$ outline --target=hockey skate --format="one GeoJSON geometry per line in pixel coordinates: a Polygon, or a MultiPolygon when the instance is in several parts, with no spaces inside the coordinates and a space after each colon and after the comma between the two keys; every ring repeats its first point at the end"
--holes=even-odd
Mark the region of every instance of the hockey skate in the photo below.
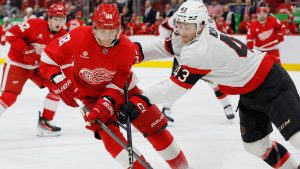
{"type": "Polygon", "coordinates": [[[39,117],[37,129],[38,129],[37,134],[37,136],[42,137],[49,137],[60,136],[61,134],[61,128],[54,125],[53,125],[51,121],[44,119],[46,118],[41,117],[41,112],[39,112],[39,117]]]}
{"type": "Polygon", "coordinates": [[[224,107],[224,111],[226,116],[228,120],[233,120],[235,117],[234,113],[232,109],[231,105],[228,105],[224,107]]]}
{"type": "Polygon", "coordinates": [[[168,121],[173,123],[174,122],[174,118],[171,117],[171,109],[166,107],[163,107],[162,112],[164,115],[168,120],[168,121]]]}

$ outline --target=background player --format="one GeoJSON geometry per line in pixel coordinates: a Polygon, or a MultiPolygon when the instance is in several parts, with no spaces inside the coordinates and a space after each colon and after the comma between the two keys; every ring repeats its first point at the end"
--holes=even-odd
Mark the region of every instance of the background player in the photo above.
{"type": "MultiPolygon", "coordinates": [[[[186,44],[182,49],[179,57],[181,65],[173,73],[171,78],[154,86],[147,90],[141,95],[133,96],[130,103],[121,106],[121,111],[128,114],[132,117],[138,117],[141,112],[141,107],[147,109],[148,105],[162,103],[176,100],[186,93],[201,78],[214,83],[218,84],[221,91],[228,94],[240,94],[239,107],[241,134],[245,149],[250,153],[260,158],[273,168],[286,169],[299,169],[299,165],[285,147],[276,141],[271,141],[269,136],[272,131],[272,123],[275,125],[284,138],[297,148],[300,149],[300,125],[298,121],[300,120],[300,100],[295,85],[286,71],[276,62],[274,57],[264,52],[250,49],[242,42],[232,37],[218,31],[213,27],[209,26],[211,19],[207,13],[207,9],[203,3],[191,1],[187,1],[180,6],[179,10],[175,13],[176,29],[172,35],[171,39],[172,42],[179,38],[186,44]]],[[[177,47],[173,45],[175,51],[177,47]]]]}
{"type": "Polygon", "coordinates": [[[277,63],[281,63],[280,59],[280,55],[279,51],[278,46],[279,43],[283,42],[284,38],[285,30],[286,29],[285,25],[280,22],[276,17],[272,16],[268,16],[268,9],[265,7],[259,7],[257,11],[257,15],[258,19],[257,21],[251,22],[247,35],[247,45],[251,50],[255,46],[258,50],[266,52],[271,55],[275,56],[276,57],[276,61],[277,63]]]}
{"type": "MultiPolygon", "coordinates": [[[[116,116],[118,112],[120,103],[124,103],[123,88],[127,80],[133,83],[129,83],[129,95],[142,93],[135,85],[137,81],[134,78],[131,73],[131,67],[136,60],[136,53],[134,44],[124,35],[120,35],[121,28],[120,17],[117,7],[113,4],[100,4],[94,13],[93,18],[93,27],[89,26],[84,26],[73,29],[70,33],[51,43],[45,48],[40,66],[41,73],[48,79],[54,83],[54,91],[59,94],[63,101],[67,104],[73,107],[77,107],[73,97],[81,98],[86,105],[91,111],[85,118],[89,125],[86,127],[95,133],[97,138],[102,140],[106,149],[124,168],[128,168],[128,153],[105,132],[94,120],[99,119],[107,125],[121,140],[126,141],[119,129],[116,116]],[[71,74],[64,74],[60,71],[68,65],[73,65],[74,61],[74,66],[71,74]]],[[[167,120],[155,105],[150,107],[143,115],[131,122],[147,139],[168,164],[172,169],[184,169],[188,168],[188,163],[183,153],[176,143],[173,137],[165,127],[167,126],[167,120]]],[[[140,163],[137,160],[134,164],[134,169],[142,168],[140,163]]]]}
{"type": "MultiPolygon", "coordinates": [[[[66,21],[66,12],[64,6],[59,4],[52,4],[48,10],[48,21],[41,19],[31,19],[26,22],[14,26],[6,32],[6,39],[11,45],[6,63],[4,64],[1,85],[1,90],[2,94],[0,97],[0,115],[2,115],[5,110],[14,104],[18,96],[22,91],[25,82],[29,79],[41,88],[47,87],[51,87],[51,83],[42,78],[38,69],[40,59],[40,55],[46,45],[52,40],[65,34],[67,32],[62,27],[66,21]]],[[[57,109],[59,102],[59,96],[50,91],[47,95],[44,102],[44,109],[41,116],[39,118],[37,136],[59,136],[61,133],[61,128],[52,124],[53,117],[57,109]]]]}

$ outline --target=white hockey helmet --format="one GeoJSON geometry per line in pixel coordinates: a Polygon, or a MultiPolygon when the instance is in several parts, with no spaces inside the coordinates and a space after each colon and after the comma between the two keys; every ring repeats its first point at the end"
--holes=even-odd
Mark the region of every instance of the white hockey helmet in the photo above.
{"type": "Polygon", "coordinates": [[[194,23],[197,25],[197,31],[199,30],[200,26],[203,22],[206,23],[207,23],[210,18],[208,14],[208,10],[204,3],[202,1],[196,0],[190,0],[183,3],[176,12],[175,15],[175,22],[194,23]]]}

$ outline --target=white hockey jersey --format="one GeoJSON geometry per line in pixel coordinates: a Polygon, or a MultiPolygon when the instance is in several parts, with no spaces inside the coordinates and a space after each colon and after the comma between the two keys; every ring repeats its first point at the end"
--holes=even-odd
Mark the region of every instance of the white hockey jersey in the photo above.
{"type": "MultiPolygon", "coordinates": [[[[241,94],[249,92],[258,87],[263,81],[270,70],[274,62],[273,58],[265,53],[255,50],[250,50],[245,44],[234,38],[219,32],[212,26],[207,25],[203,30],[201,34],[188,44],[183,44],[179,36],[174,31],[171,38],[166,41],[169,47],[169,51],[173,52],[179,63],[180,67],[175,70],[171,78],[145,91],[143,94],[150,99],[151,103],[156,104],[175,101],[186,92],[201,78],[207,81],[218,85],[221,91],[228,94],[241,94]]],[[[147,51],[143,51],[146,59],[147,57],[147,51]]],[[[158,49],[152,49],[155,51],[158,49]]]]}

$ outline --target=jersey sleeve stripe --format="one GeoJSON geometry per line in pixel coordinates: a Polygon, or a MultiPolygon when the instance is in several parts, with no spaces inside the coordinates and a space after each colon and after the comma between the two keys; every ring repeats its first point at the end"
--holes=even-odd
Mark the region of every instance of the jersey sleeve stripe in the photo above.
{"type": "Polygon", "coordinates": [[[166,22],[162,23],[162,26],[167,29],[173,31],[173,29],[169,24],[168,19],[166,22]]]}
{"type": "Polygon", "coordinates": [[[174,71],[172,74],[171,80],[178,85],[186,89],[190,89],[196,84],[198,80],[210,72],[212,70],[204,69],[199,69],[193,68],[186,66],[181,66],[175,70],[174,71]]]}
{"type": "Polygon", "coordinates": [[[169,38],[165,39],[165,43],[164,44],[166,51],[172,55],[174,55],[174,53],[171,40],[172,39],[169,38]]]}

